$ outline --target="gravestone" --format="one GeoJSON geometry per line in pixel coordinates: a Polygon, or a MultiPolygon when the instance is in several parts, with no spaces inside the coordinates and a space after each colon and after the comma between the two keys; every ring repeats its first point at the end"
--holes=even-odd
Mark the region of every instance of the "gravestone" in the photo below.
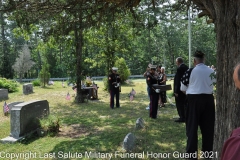
{"type": "Polygon", "coordinates": [[[33,93],[33,87],[32,83],[25,83],[27,84],[23,84],[23,94],[25,94],[25,95],[33,93]]]}
{"type": "Polygon", "coordinates": [[[0,141],[4,142],[15,142],[23,138],[28,134],[36,131],[40,126],[40,124],[39,119],[49,115],[49,105],[47,100],[38,100],[36,101],[35,101],[20,103],[16,105],[13,106],[11,110],[11,116],[10,120],[11,126],[11,131],[10,136],[5,138],[0,141]]]}
{"type": "Polygon", "coordinates": [[[8,104],[9,109],[9,113],[11,113],[11,109],[16,105],[20,103],[23,103],[23,101],[21,102],[13,102],[8,104]]]}
{"type": "Polygon", "coordinates": [[[10,112],[11,114],[11,110],[14,105],[21,103],[24,103],[22,102],[12,102],[14,103],[7,104],[9,111],[6,113],[4,113],[5,108],[4,110],[5,107],[3,105],[3,112],[6,117],[10,112]]]}
{"type": "Polygon", "coordinates": [[[136,129],[140,129],[144,128],[144,120],[142,118],[138,118],[136,121],[136,126],[135,127],[136,129]]]}
{"type": "Polygon", "coordinates": [[[8,90],[6,89],[0,89],[0,100],[4,100],[8,99],[8,90]]]}
{"type": "Polygon", "coordinates": [[[127,151],[132,151],[135,145],[135,139],[136,139],[134,135],[135,134],[129,133],[125,136],[123,143],[123,148],[127,151]]]}

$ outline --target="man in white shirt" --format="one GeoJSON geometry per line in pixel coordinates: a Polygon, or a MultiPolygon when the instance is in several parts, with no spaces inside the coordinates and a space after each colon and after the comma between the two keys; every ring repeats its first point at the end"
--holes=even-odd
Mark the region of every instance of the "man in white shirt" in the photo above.
{"type": "MultiPolygon", "coordinates": [[[[199,125],[201,130],[202,136],[202,151],[210,153],[213,149],[214,126],[215,120],[215,107],[213,93],[213,84],[215,80],[209,76],[215,72],[210,68],[204,64],[204,54],[200,51],[196,51],[194,55],[194,63],[195,67],[192,71],[189,79],[189,83],[186,91],[188,102],[186,113],[186,122],[187,138],[187,142],[186,153],[197,153],[198,149],[198,127],[199,125]]],[[[193,159],[198,157],[190,157],[193,159]]]]}

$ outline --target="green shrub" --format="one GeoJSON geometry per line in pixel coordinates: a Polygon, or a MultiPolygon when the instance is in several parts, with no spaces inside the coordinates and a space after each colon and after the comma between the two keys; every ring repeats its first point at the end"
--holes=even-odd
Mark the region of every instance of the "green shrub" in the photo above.
{"type": "Polygon", "coordinates": [[[108,77],[104,77],[103,80],[104,86],[103,90],[108,91],[109,90],[109,86],[108,77]]]}
{"type": "MultiPolygon", "coordinates": [[[[121,84],[125,83],[125,82],[128,78],[131,75],[130,70],[126,64],[125,60],[122,58],[118,58],[117,61],[116,61],[114,66],[118,68],[117,74],[119,74],[121,79],[121,84]]],[[[109,89],[108,77],[104,77],[106,78],[103,78],[104,88],[105,91],[108,91],[109,89]]]]}
{"type": "Polygon", "coordinates": [[[39,78],[41,82],[43,85],[44,88],[47,83],[48,85],[48,83],[50,79],[50,75],[51,77],[49,70],[49,64],[45,63],[44,63],[42,67],[42,69],[39,74],[39,78]]]}
{"type": "Polygon", "coordinates": [[[59,129],[61,125],[61,122],[58,116],[50,115],[46,117],[45,117],[41,119],[40,118],[40,123],[41,129],[42,129],[48,133],[49,134],[55,134],[59,132],[59,129]]]}
{"type": "Polygon", "coordinates": [[[10,93],[18,91],[18,89],[19,83],[17,81],[9,80],[5,78],[0,78],[0,88],[8,89],[9,94],[10,93]]]}
{"type": "Polygon", "coordinates": [[[41,86],[41,82],[40,79],[35,79],[37,80],[32,81],[33,86],[41,86]]]}
{"type": "Polygon", "coordinates": [[[118,69],[118,72],[116,72],[120,75],[121,79],[121,83],[123,83],[127,80],[130,75],[131,75],[130,70],[126,64],[125,59],[121,58],[119,58],[115,63],[115,67],[119,68],[118,69]]]}

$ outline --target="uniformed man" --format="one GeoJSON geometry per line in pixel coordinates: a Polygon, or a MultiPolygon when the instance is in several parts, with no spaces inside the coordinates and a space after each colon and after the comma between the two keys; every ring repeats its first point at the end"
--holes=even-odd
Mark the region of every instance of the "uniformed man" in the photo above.
{"type": "Polygon", "coordinates": [[[155,73],[156,71],[156,67],[158,66],[154,65],[151,65],[150,68],[150,73],[147,77],[147,82],[150,92],[149,90],[150,96],[150,117],[154,119],[158,118],[157,117],[158,105],[159,95],[153,87],[154,84],[158,84],[158,82],[157,77],[155,73]]]}
{"type": "Polygon", "coordinates": [[[184,105],[186,97],[186,95],[180,90],[181,82],[180,82],[183,75],[188,68],[183,62],[183,59],[180,57],[179,56],[176,60],[176,64],[178,68],[174,78],[174,87],[173,89],[175,98],[176,106],[179,117],[179,119],[175,120],[175,122],[179,122],[181,123],[185,122],[185,114],[184,105]]]}
{"type": "Polygon", "coordinates": [[[114,67],[112,67],[112,72],[108,77],[109,86],[110,100],[110,108],[113,109],[114,109],[114,97],[116,94],[116,107],[118,108],[120,107],[119,100],[120,84],[121,79],[120,78],[119,74],[117,74],[117,72],[118,68],[114,67]]]}

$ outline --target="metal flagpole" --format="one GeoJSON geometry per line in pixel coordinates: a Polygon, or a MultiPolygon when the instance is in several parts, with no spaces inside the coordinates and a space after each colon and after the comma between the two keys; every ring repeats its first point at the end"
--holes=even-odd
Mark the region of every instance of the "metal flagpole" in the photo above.
{"type": "Polygon", "coordinates": [[[190,12],[190,8],[189,6],[188,13],[188,30],[189,38],[188,36],[189,42],[189,69],[191,66],[191,21],[190,12]]]}

